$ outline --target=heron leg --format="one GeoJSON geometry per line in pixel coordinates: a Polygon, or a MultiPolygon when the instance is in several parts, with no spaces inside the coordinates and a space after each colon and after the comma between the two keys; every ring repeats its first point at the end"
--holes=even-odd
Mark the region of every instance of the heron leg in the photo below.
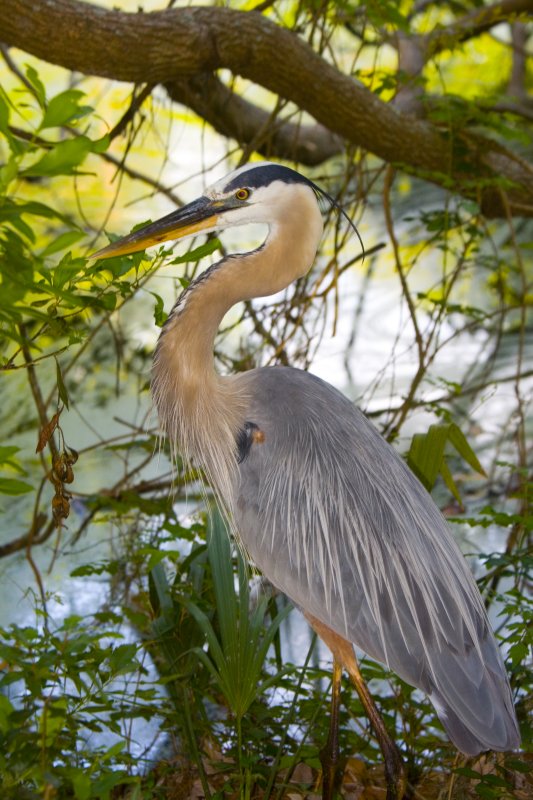
{"type": "Polygon", "coordinates": [[[405,769],[399,749],[388,733],[381,715],[377,708],[360,672],[357,660],[350,643],[351,657],[350,662],[345,665],[351,680],[370,720],[384,758],[385,774],[387,785],[387,791],[386,800],[400,800],[404,797],[406,786],[406,778],[405,769]]]}
{"type": "Polygon", "coordinates": [[[340,695],[342,672],[342,664],[334,657],[332,680],[332,692],[330,725],[327,743],[320,752],[320,759],[322,766],[323,777],[322,796],[322,800],[333,800],[338,772],[339,762],[339,742],[338,740],[339,724],[340,695]]]}
{"type": "Polygon", "coordinates": [[[315,618],[310,615],[306,615],[311,625],[332,651],[334,658],[346,669],[367,714],[374,731],[384,758],[385,775],[387,784],[387,791],[386,800],[402,800],[405,794],[406,786],[406,773],[400,752],[387,730],[382,717],[373,700],[361,674],[359,668],[352,644],[315,618]]]}

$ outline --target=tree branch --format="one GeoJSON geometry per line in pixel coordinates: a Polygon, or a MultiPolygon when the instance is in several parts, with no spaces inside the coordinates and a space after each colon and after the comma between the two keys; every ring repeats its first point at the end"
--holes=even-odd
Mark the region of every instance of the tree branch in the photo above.
{"type": "MultiPolygon", "coordinates": [[[[486,216],[505,216],[500,183],[504,181],[508,205],[514,214],[533,216],[533,167],[491,140],[463,131],[452,136],[428,121],[414,119],[398,112],[348,75],[342,74],[291,31],[285,30],[259,14],[218,7],[194,7],[133,14],[93,6],[79,0],[3,0],[0,4],[0,29],[5,42],[72,70],[135,83],[170,83],[224,67],[294,103],[334,133],[389,162],[479,201],[486,216]],[[473,174],[486,179],[480,197],[474,194],[472,179],[473,174]]],[[[514,0],[514,7],[531,5],[532,0],[514,0]]]]}
{"type": "MultiPolygon", "coordinates": [[[[270,117],[270,113],[235,94],[212,73],[203,72],[188,79],[177,80],[164,84],[169,96],[174,100],[188,107],[205,120],[221,135],[233,138],[243,146],[253,140],[259,130],[263,129],[270,117]]],[[[321,124],[305,125],[279,120],[277,125],[270,130],[268,140],[257,149],[266,159],[275,156],[286,160],[295,161],[311,166],[319,164],[341,152],[343,140],[321,124]]]]}
{"type": "MultiPolygon", "coordinates": [[[[394,105],[398,110],[410,113],[421,114],[423,109],[421,101],[422,87],[417,86],[414,79],[421,73],[428,60],[444,50],[450,49],[489,30],[496,25],[504,21],[512,22],[513,45],[517,44],[515,28],[525,28],[514,21],[519,17],[533,14],[533,0],[503,0],[492,5],[476,8],[447,26],[441,26],[425,35],[408,34],[400,30],[393,36],[384,37],[398,50],[398,70],[412,78],[411,82],[400,88],[394,100],[394,105]]],[[[514,50],[513,69],[513,77],[517,67],[516,50],[514,50]]]]}
{"type": "Polygon", "coordinates": [[[533,12],[533,0],[503,0],[488,6],[484,6],[474,9],[463,17],[444,27],[439,28],[423,37],[428,53],[428,57],[479,35],[489,30],[496,25],[504,21],[515,21],[518,16],[525,15],[531,16],[533,12]]]}

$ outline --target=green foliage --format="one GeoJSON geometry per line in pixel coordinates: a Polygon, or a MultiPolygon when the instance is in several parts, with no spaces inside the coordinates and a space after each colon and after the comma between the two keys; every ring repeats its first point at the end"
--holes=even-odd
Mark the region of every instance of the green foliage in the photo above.
{"type": "Polygon", "coordinates": [[[45,627],[15,626],[0,630],[0,658],[4,666],[0,679],[0,790],[5,800],[22,796],[29,798],[47,797],[58,790],[61,797],[71,796],[79,800],[110,800],[114,787],[127,783],[138,783],[140,779],[129,776],[128,765],[134,763],[128,749],[125,721],[132,716],[149,716],[156,694],[153,688],[146,689],[135,698],[131,697],[122,679],[140,671],[141,665],[137,658],[138,644],[112,644],[103,640],[99,622],[89,623],[72,615],[53,631],[45,627]],[[94,747],[90,739],[106,729],[116,741],[111,745],[94,747]]]}
{"type": "MultiPolygon", "coordinates": [[[[0,471],[11,471],[22,475],[26,475],[25,471],[17,460],[12,457],[21,449],[16,446],[0,446],[0,471]]],[[[32,491],[32,485],[22,480],[4,477],[0,476],[0,494],[17,495],[26,493],[32,491]]]]}
{"type": "Polygon", "coordinates": [[[208,540],[208,552],[214,583],[217,633],[208,616],[193,603],[188,603],[188,609],[202,630],[209,646],[209,656],[199,647],[195,652],[209,670],[228,703],[239,724],[253,701],[279,679],[279,675],[275,674],[265,680],[261,680],[264,662],[282,621],[289,611],[288,607],[277,615],[267,627],[266,620],[268,598],[262,597],[251,614],[249,610],[251,600],[246,569],[241,557],[237,558],[238,574],[238,592],[235,586],[228,532],[220,515],[216,512],[211,518],[208,540]]]}
{"type": "MultiPolygon", "coordinates": [[[[219,697],[219,702],[231,712],[235,732],[227,731],[228,741],[235,735],[235,759],[239,766],[239,780],[242,787],[255,780],[253,774],[264,759],[264,735],[246,716],[253,703],[257,715],[263,695],[274,686],[280,687],[289,667],[265,673],[269,653],[282,622],[290,610],[290,605],[278,612],[268,622],[269,600],[263,596],[253,608],[246,567],[239,552],[236,557],[236,570],[226,524],[217,511],[210,513],[206,546],[194,546],[188,558],[178,568],[174,582],[170,585],[161,564],[154,565],[150,574],[150,594],[152,606],[157,616],[151,627],[155,640],[156,653],[164,659],[163,678],[178,709],[189,709],[182,723],[185,735],[200,767],[201,763],[196,744],[197,732],[191,729],[189,721],[193,713],[198,714],[198,689],[204,693],[215,690],[219,697]],[[191,700],[189,686],[194,675],[196,701],[191,700]],[[206,667],[201,676],[198,671],[199,663],[206,667]],[[195,702],[196,711],[192,711],[191,702],[195,702]]],[[[277,710],[263,708],[263,724],[274,718],[277,710]]]]}
{"type": "Polygon", "coordinates": [[[411,444],[407,457],[407,463],[428,491],[432,489],[439,474],[441,475],[450,491],[458,502],[461,503],[460,495],[446,460],[445,449],[447,444],[451,445],[468,464],[481,475],[485,476],[485,472],[477,457],[459,427],[454,423],[439,423],[431,426],[426,434],[415,434],[412,439],[411,444]]]}

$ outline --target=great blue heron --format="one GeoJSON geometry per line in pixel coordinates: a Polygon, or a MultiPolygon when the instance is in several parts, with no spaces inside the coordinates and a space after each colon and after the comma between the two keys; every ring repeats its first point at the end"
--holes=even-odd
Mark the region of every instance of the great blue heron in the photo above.
{"type": "MultiPolygon", "coordinates": [[[[463,753],[473,755],[488,749],[503,751],[519,747],[519,734],[508,680],[477,586],[444,520],[428,493],[392,448],[353,404],[332,386],[304,371],[283,367],[262,368],[224,377],[214,371],[213,342],[223,315],[237,302],[274,294],[309,272],[324,229],[317,198],[322,192],[313,182],[293,170],[273,163],[255,163],[240,168],[210,187],[201,198],[107,246],[93,257],[102,258],[131,253],[163,241],[250,223],[267,223],[267,240],[252,252],[224,257],[193,281],[177,300],[159,337],[153,366],[152,391],[162,425],[172,444],[187,459],[201,465],[222,506],[229,515],[247,553],[264,575],[299,607],[335,654],[337,690],[341,663],[347,669],[369,713],[385,757],[389,798],[402,794],[402,761],[359,676],[352,643],[427,694],[450,738],[463,753]]],[[[330,794],[335,755],[324,771],[330,794]]]]}

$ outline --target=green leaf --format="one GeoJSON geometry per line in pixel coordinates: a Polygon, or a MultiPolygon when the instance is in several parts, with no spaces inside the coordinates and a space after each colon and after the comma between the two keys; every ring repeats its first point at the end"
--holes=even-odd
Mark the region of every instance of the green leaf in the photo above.
{"type": "Polygon", "coordinates": [[[162,327],[167,319],[168,315],[164,310],[164,301],[159,295],[154,292],[150,292],[156,300],[156,303],[154,309],[154,319],[155,323],[158,327],[162,327]]]}
{"type": "Polygon", "coordinates": [[[106,134],[99,139],[92,141],[92,152],[99,154],[106,151],[108,149],[110,142],[110,138],[108,134],[106,134]]]}
{"type": "Polygon", "coordinates": [[[0,494],[16,496],[24,494],[33,491],[33,487],[29,483],[14,479],[0,478],[0,494]]]}
{"type": "Polygon", "coordinates": [[[523,659],[527,658],[529,652],[529,648],[527,644],[523,642],[517,642],[511,646],[509,650],[509,654],[513,667],[515,667],[522,662],[523,659]]]}
{"type": "Polygon", "coordinates": [[[26,214],[52,219],[57,219],[62,221],[67,225],[71,226],[72,223],[63,215],[57,211],[42,203],[34,201],[24,202],[18,202],[10,198],[4,198],[0,204],[0,221],[13,222],[26,214]]]}
{"type": "MultiPolygon", "coordinates": [[[[136,269],[143,260],[150,260],[143,250],[134,254],[123,256],[118,256],[101,261],[99,260],[89,266],[88,274],[98,274],[103,270],[110,271],[115,278],[120,277],[128,273],[131,269],[136,269]]],[[[115,241],[121,237],[112,236],[109,241],[115,241]]]]}
{"type": "Polygon", "coordinates": [[[27,476],[27,473],[17,461],[12,458],[20,449],[18,446],[0,446],[0,465],[4,465],[14,471],[23,476],[27,476]]]}
{"type": "Polygon", "coordinates": [[[9,446],[0,446],[0,464],[7,463],[11,458],[11,457],[21,450],[19,447],[13,445],[9,446]]]}
{"type": "Polygon", "coordinates": [[[108,660],[111,668],[114,675],[123,674],[136,671],[139,665],[136,659],[137,650],[138,648],[137,644],[122,644],[113,648],[108,660]]]}
{"type": "Polygon", "coordinates": [[[9,715],[15,710],[12,704],[8,698],[2,694],[0,694],[0,732],[7,732],[10,727],[9,715]]]}
{"type": "Polygon", "coordinates": [[[444,450],[448,435],[448,425],[432,425],[426,434],[417,434],[413,436],[407,460],[410,467],[428,491],[432,489],[440,470],[444,455],[444,450]]]}
{"type": "Polygon", "coordinates": [[[401,5],[395,0],[380,0],[376,3],[370,3],[365,7],[368,18],[371,21],[379,28],[386,26],[396,26],[401,30],[410,31],[409,19],[402,14],[399,7],[401,5]]]}
{"type": "Polygon", "coordinates": [[[3,194],[7,189],[12,180],[14,180],[18,173],[18,160],[15,156],[11,156],[8,160],[5,165],[0,168],[0,193],[3,194]]]}
{"type": "Polygon", "coordinates": [[[209,654],[197,647],[192,650],[206,667],[223,692],[228,704],[237,718],[242,718],[254,700],[279,678],[280,673],[264,678],[264,664],[267,654],[282,621],[290,610],[290,605],[277,615],[270,625],[264,624],[268,602],[266,598],[259,603],[253,612],[249,613],[250,595],[247,574],[241,555],[237,554],[239,581],[239,591],[236,593],[229,535],[222,517],[217,511],[210,515],[208,530],[208,554],[212,572],[216,603],[216,620],[219,637],[207,615],[192,602],[186,602],[186,607],[202,630],[209,646],[209,654]]]}
{"type": "Polygon", "coordinates": [[[468,443],[461,429],[456,424],[451,423],[449,427],[449,440],[452,445],[459,454],[475,471],[484,476],[486,476],[486,474],[476,455],[468,443]]]}
{"type": "Polygon", "coordinates": [[[81,769],[77,769],[75,774],[72,775],[71,778],[76,800],[88,800],[91,796],[92,779],[90,775],[84,773],[81,769]]]}
{"type": "Polygon", "coordinates": [[[39,77],[37,72],[34,67],[30,65],[26,65],[26,76],[34,92],[34,94],[40,106],[44,109],[46,105],[46,93],[45,88],[39,77]]]}
{"type": "Polygon", "coordinates": [[[9,107],[1,94],[0,95],[0,131],[6,135],[9,135],[9,107]]]}
{"type": "MultiPolygon", "coordinates": [[[[173,610],[173,605],[171,595],[171,588],[169,583],[163,566],[159,562],[152,567],[149,573],[149,584],[150,602],[155,613],[159,615],[173,610]]],[[[161,550],[163,557],[167,554],[161,550]]]]}
{"type": "Polygon", "coordinates": [[[93,148],[93,143],[88,137],[80,135],[75,138],[59,142],[49,151],[42,156],[37,162],[22,172],[23,175],[33,177],[48,177],[73,174],[75,168],[79,166],[93,148]]]}
{"type": "MultiPolygon", "coordinates": [[[[116,785],[128,783],[136,779],[132,776],[128,776],[123,770],[113,770],[102,773],[99,778],[92,780],[91,797],[97,800],[110,800],[112,790],[116,785]]],[[[110,750],[110,757],[116,754],[115,745],[110,750]]],[[[126,745],[121,742],[122,750],[126,745]]]]}
{"type": "Polygon", "coordinates": [[[533,771],[533,763],[528,763],[524,761],[519,760],[519,758],[515,756],[514,758],[506,759],[505,763],[505,767],[509,769],[515,770],[519,772],[526,773],[533,771]]]}
{"type": "Polygon", "coordinates": [[[82,270],[85,264],[85,260],[82,258],[72,258],[72,254],[69,250],[62,258],[53,271],[53,285],[59,293],[63,289],[66,283],[82,270]]]}
{"type": "Polygon", "coordinates": [[[432,489],[440,472],[448,488],[460,504],[461,502],[460,495],[445,458],[445,449],[447,442],[451,444],[462,458],[475,470],[480,474],[485,475],[483,468],[462,432],[455,423],[441,423],[430,426],[426,434],[414,434],[407,457],[407,462],[409,466],[428,491],[432,489]]]}
{"type": "Polygon", "coordinates": [[[462,505],[462,502],[459,491],[456,485],[450,470],[444,458],[443,458],[441,462],[440,468],[440,472],[445,483],[447,487],[451,493],[460,505],[462,505]]]}
{"type": "Polygon", "coordinates": [[[40,125],[40,130],[47,128],[60,126],[86,115],[92,111],[92,108],[88,106],[81,106],[79,102],[84,95],[83,91],[77,90],[67,90],[52,98],[49,102],[40,125]]]}
{"type": "Polygon", "coordinates": [[[78,577],[92,575],[102,575],[103,573],[107,573],[111,575],[117,575],[119,566],[117,561],[113,561],[107,562],[107,561],[100,564],[87,564],[78,566],[70,572],[71,577],[78,577]]]}
{"type": "Polygon", "coordinates": [[[221,244],[219,238],[213,238],[201,245],[189,251],[183,255],[175,258],[169,263],[171,264],[194,263],[199,261],[205,257],[221,249],[221,244]]]}
{"type": "Polygon", "coordinates": [[[98,303],[95,303],[95,305],[99,305],[107,310],[114,310],[116,306],[117,300],[117,295],[109,292],[100,296],[98,303]]]}
{"type": "Polygon", "coordinates": [[[81,239],[85,237],[85,233],[81,231],[74,231],[68,231],[60,235],[48,244],[39,254],[42,259],[70,247],[81,239]]]}
{"type": "Polygon", "coordinates": [[[482,776],[480,773],[473,770],[469,767],[456,767],[451,771],[456,774],[475,780],[480,780],[482,776]]]}

